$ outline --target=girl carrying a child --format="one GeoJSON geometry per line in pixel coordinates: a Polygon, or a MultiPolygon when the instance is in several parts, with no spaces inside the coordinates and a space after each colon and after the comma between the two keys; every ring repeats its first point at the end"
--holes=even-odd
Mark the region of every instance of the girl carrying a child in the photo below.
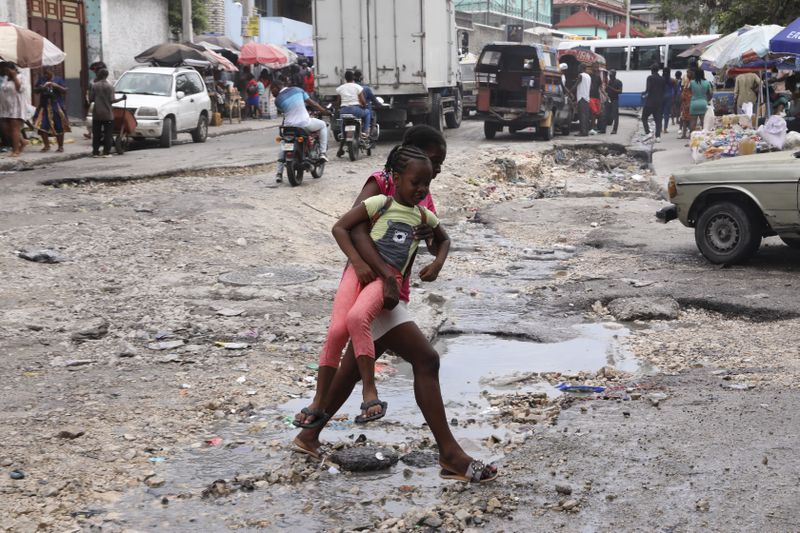
{"type": "Polygon", "coordinates": [[[449,237],[439,224],[439,220],[430,210],[418,204],[428,196],[430,182],[433,176],[432,164],[425,152],[413,146],[398,146],[390,152],[386,167],[394,175],[395,189],[393,196],[378,195],[368,198],[345,214],[333,227],[333,235],[349,261],[336,294],[328,334],[320,356],[320,366],[338,368],[342,352],[348,340],[352,341],[362,382],[362,414],[355,418],[356,423],[365,423],[385,416],[387,404],[379,399],[374,377],[375,353],[371,329],[372,322],[384,306],[384,278],[394,278],[398,286],[402,285],[404,276],[413,261],[419,242],[415,237],[414,228],[422,224],[432,228],[436,256],[433,262],[422,269],[420,275],[425,282],[437,279],[449,251],[449,237]],[[367,284],[360,283],[357,271],[365,269],[364,261],[357,252],[350,234],[352,228],[368,220],[372,226],[370,234],[389,271],[377,273],[379,277],[367,284]]]}

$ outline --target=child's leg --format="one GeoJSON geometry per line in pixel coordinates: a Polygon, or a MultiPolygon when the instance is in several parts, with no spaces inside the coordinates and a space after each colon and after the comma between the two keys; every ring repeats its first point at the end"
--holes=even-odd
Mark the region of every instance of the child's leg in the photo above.
{"type": "MultiPolygon", "coordinates": [[[[368,402],[379,399],[374,377],[375,353],[371,330],[371,325],[374,319],[383,307],[383,279],[376,279],[361,290],[357,299],[347,314],[347,327],[353,346],[357,364],[362,382],[362,390],[363,402],[368,402]]],[[[363,415],[370,416],[379,413],[382,408],[379,404],[366,410],[363,415]]],[[[402,277],[397,273],[398,284],[402,284],[402,277]]]]}

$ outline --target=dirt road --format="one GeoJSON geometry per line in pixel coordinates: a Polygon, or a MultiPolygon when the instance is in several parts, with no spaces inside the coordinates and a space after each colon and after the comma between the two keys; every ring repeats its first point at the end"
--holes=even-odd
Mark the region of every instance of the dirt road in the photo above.
{"type": "MultiPolygon", "coordinates": [[[[690,229],[655,224],[653,213],[663,204],[649,188],[648,171],[639,160],[607,147],[577,149],[574,139],[556,138],[557,147],[522,136],[485,142],[480,123],[465,122],[460,130],[448,133],[449,151],[443,174],[433,184],[433,194],[455,246],[440,281],[414,285],[411,308],[442,354],[441,384],[456,436],[474,456],[497,461],[504,475],[491,486],[465,487],[438,479],[434,446],[413,401],[410,368],[389,356],[378,383],[391,405],[385,422],[362,430],[353,427],[359,389],[324,437],[342,447],[378,446],[402,460],[387,471],[356,474],[289,453],[291,419],[313,389],[315,363],[343,260],[329,232],[334,219],[346,211],[367,175],[381,166],[391,144],[385,142],[373,157],[353,163],[333,160],[323,177],[294,188],[273,183],[273,134],[225,136],[199,145],[133,152],[110,160],[82,160],[0,176],[5,193],[0,201],[0,345],[4,439],[0,439],[0,529],[8,531],[166,531],[414,529],[517,531],[584,530],[790,530],[796,523],[796,417],[798,354],[791,332],[797,328],[797,253],[771,240],[751,264],[726,270],[707,265],[695,250],[690,229]],[[678,310],[668,319],[617,321],[613,299],[640,296],[635,307],[672,297],[678,310]],[[52,248],[65,259],[57,264],[32,263],[15,256],[15,250],[52,248]],[[601,394],[560,393],[553,387],[561,382],[605,387],[601,394]],[[85,177],[128,177],[129,181],[97,183],[85,177]],[[43,186],[66,178],[81,185],[43,186]]],[[[621,138],[604,138],[625,144],[635,131],[632,118],[623,125],[621,138]]]]}

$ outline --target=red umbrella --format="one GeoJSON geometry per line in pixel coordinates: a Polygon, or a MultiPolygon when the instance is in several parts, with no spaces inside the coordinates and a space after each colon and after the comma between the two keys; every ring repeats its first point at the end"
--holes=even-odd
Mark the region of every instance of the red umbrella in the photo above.
{"type": "Polygon", "coordinates": [[[270,68],[282,68],[297,62],[297,55],[293,52],[284,47],[272,44],[254,43],[247,43],[242,48],[240,52],[238,63],[244,65],[253,65],[258,64],[266,66],[270,68]]]}

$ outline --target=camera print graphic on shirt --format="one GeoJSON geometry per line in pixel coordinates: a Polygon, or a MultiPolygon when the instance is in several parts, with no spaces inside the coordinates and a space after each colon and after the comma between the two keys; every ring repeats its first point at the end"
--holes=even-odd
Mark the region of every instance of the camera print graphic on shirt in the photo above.
{"type": "Polygon", "coordinates": [[[411,248],[414,241],[412,234],[413,230],[411,225],[389,219],[387,232],[379,240],[375,241],[376,246],[380,254],[387,263],[402,271],[406,264],[411,254],[411,248]]]}

